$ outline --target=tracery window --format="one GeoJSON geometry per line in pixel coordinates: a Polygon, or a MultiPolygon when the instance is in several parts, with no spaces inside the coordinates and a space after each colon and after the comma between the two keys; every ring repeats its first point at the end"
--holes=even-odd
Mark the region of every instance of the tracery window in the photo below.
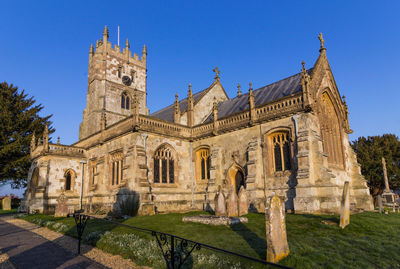
{"type": "Polygon", "coordinates": [[[203,149],[199,149],[196,153],[196,176],[198,180],[198,181],[202,181],[209,180],[210,178],[210,172],[211,162],[210,153],[209,149],[205,148],[201,148],[203,149]]]}
{"type": "Polygon", "coordinates": [[[323,143],[323,147],[324,151],[328,156],[328,165],[333,165],[342,169],[344,164],[343,159],[343,152],[341,138],[340,125],[338,117],[331,99],[326,91],[324,92],[319,99],[319,112],[318,114],[321,128],[321,132],[323,143]]]}
{"type": "Polygon", "coordinates": [[[126,92],[124,92],[123,94],[122,92],[121,99],[121,107],[122,109],[126,109],[129,110],[130,108],[130,99],[126,92]]]}
{"type": "Polygon", "coordinates": [[[36,167],[33,172],[32,174],[30,186],[30,191],[32,198],[35,198],[36,188],[38,186],[39,176],[39,171],[38,167],[36,167]]]}
{"type": "Polygon", "coordinates": [[[172,150],[168,147],[164,146],[156,151],[154,155],[153,162],[154,160],[154,183],[175,183],[175,166],[172,150]]]}
{"type": "Polygon", "coordinates": [[[273,155],[275,171],[281,171],[290,170],[291,168],[291,158],[290,145],[289,136],[287,132],[279,132],[271,134],[272,145],[273,147],[273,155]]]}
{"type": "Polygon", "coordinates": [[[120,185],[123,181],[123,154],[122,152],[119,152],[115,153],[110,156],[111,184],[112,186],[116,186],[120,185]]]}
{"type": "Polygon", "coordinates": [[[117,74],[118,72],[118,78],[121,78],[122,68],[120,65],[118,68],[117,74]]]}

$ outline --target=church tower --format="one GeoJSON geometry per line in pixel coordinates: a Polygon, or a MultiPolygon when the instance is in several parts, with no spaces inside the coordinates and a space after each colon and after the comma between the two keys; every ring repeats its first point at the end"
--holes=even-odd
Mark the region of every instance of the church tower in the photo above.
{"type": "Polygon", "coordinates": [[[146,65],[147,50],[144,45],[141,58],[135,53],[132,56],[128,39],[126,40],[125,47],[121,52],[120,46],[114,44],[114,48],[109,41],[109,33],[106,25],[103,33],[103,37],[96,42],[95,48],[91,44],[89,52],[89,66],[87,100],[86,107],[83,112],[83,119],[80,125],[79,140],[83,139],[101,130],[103,118],[107,127],[130,116],[134,113],[132,103],[135,97],[138,102],[140,114],[148,114],[146,98],[147,64],[146,65]]]}

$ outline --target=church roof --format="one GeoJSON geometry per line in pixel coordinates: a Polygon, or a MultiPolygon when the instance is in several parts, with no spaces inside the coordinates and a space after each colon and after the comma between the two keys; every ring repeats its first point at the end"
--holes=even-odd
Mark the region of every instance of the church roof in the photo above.
{"type": "MultiPolygon", "coordinates": [[[[298,93],[302,91],[301,78],[302,74],[300,73],[294,75],[273,83],[260,88],[253,91],[255,103],[255,106],[259,106],[275,101],[284,97],[292,95],[298,93]]],[[[218,118],[222,118],[242,111],[249,110],[249,92],[228,100],[222,102],[218,104],[218,118]]],[[[213,121],[213,113],[204,121],[207,122],[213,121]]],[[[310,75],[312,69],[306,70],[310,75]]]]}
{"type": "MultiPolygon", "coordinates": [[[[174,120],[174,103],[166,107],[151,114],[149,115],[152,117],[158,118],[159,119],[168,121],[173,122],[174,120]]],[[[193,95],[194,103],[196,104],[217,82],[214,82],[207,88],[194,94],[193,95]]],[[[180,100],[179,103],[180,107],[180,111],[183,112],[187,110],[187,98],[180,100]]]]}
{"type": "MultiPolygon", "coordinates": [[[[266,104],[290,95],[298,93],[302,91],[301,80],[301,73],[299,73],[294,75],[252,91],[254,92],[255,106],[266,104]]],[[[218,118],[222,118],[249,109],[249,102],[248,100],[249,92],[224,101],[218,104],[218,118]]],[[[174,118],[174,104],[171,105],[151,114],[150,116],[167,121],[173,122],[174,118]]],[[[213,85],[210,86],[210,87],[193,95],[195,104],[213,85]]],[[[187,110],[187,97],[179,102],[181,112],[187,110]]],[[[213,112],[205,121],[206,122],[213,121],[213,112]]],[[[310,75],[312,68],[307,70],[310,75]]]]}

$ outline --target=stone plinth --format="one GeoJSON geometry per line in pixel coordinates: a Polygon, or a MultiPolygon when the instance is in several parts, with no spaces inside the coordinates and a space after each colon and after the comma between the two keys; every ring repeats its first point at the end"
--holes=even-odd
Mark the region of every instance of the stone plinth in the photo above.
{"type": "Polygon", "coordinates": [[[349,183],[347,180],[344,184],[342,199],[341,203],[340,222],[340,226],[342,229],[346,227],[350,222],[350,194],[349,183]]]}
{"type": "Polygon", "coordinates": [[[248,219],[244,217],[233,218],[224,216],[215,216],[205,215],[202,215],[198,216],[187,216],[183,217],[182,221],[185,222],[192,222],[205,224],[218,226],[221,225],[230,226],[241,223],[247,223],[248,219]]]}
{"type": "Polygon", "coordinates": [[[11,210],[11,199],[10,197],[6,197],[2,199],[2,209],[5,210],[11,210]]]}
{"type": "Polygon", "coordinates": [[[290,252],[287,239],[284,204],[280,197],[275,195],[268,199],[268,204],[265,210],[266,225],[267,257],[267,261],[275,263],[287,256],[288,256],[290,252]]]}

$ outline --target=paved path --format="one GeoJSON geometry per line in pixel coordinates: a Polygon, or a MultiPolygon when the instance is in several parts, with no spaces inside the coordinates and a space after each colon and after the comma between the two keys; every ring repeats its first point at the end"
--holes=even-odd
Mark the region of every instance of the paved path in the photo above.
{"type": "Polygon", "coordinates": [[[88,268],[92,269],[99,268],[108,268],[86,257],[77,255],[46,239],[35,233],[4,221],[4,217],[0,217],[0,255],[4,256],[8,256],[8,265],[0,260],[0,268],[8,268],[29,269],[39,269],[62,268],[66,268],[70,269],[77,268],[88,268]]]}

